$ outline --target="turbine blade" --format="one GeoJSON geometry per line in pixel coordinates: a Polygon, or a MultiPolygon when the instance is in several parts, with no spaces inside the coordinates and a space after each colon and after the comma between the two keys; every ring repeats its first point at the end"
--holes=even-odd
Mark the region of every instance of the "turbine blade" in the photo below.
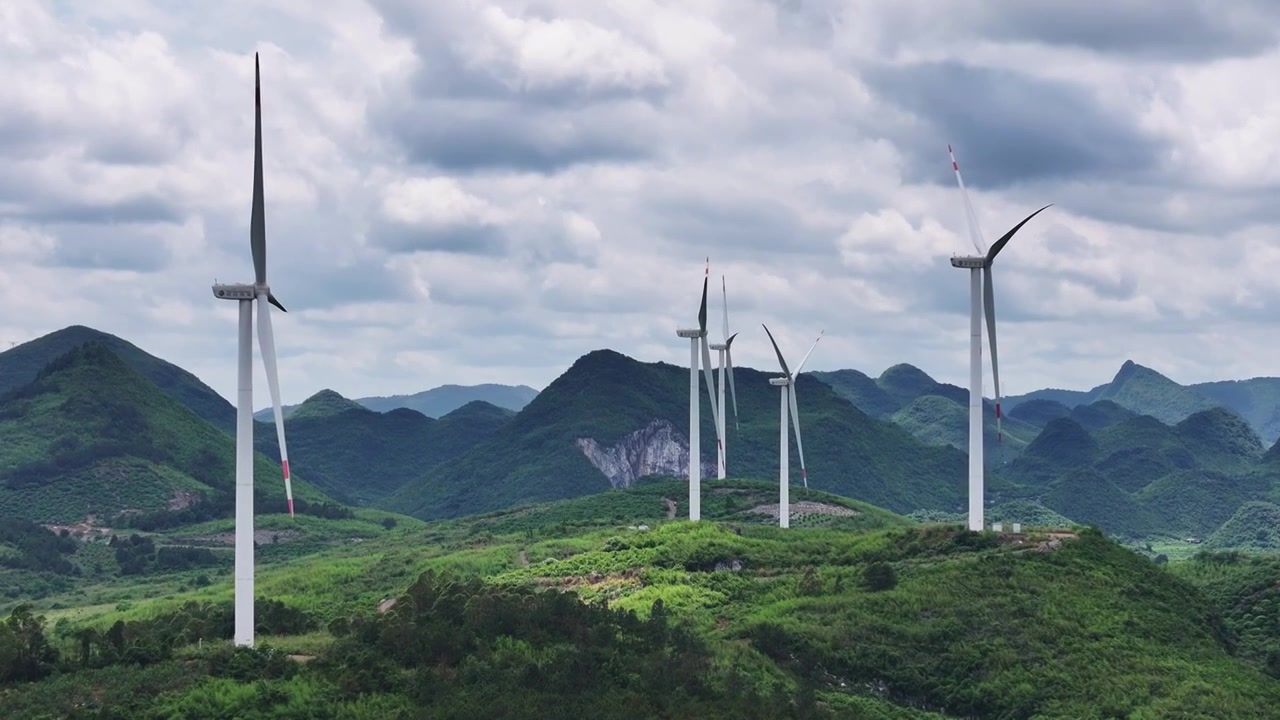
{"type": "MultiPolygon", "coordinates": [[[[735,423],[735,432],[740,430],[738,418],[738,410],[736,402],[736,391],[734,381],[734,374],[731,354],[731,350],[727,347],[726,350],[726,358],[728,378],[728,382],[732,404],[735,423]]],[[[730,336],[730,343],[725,344],[730,346],[733,336],[730,336]]]]}
{"type": "Polygon", "coordinates": [[[727,300],[727,290],[725,284],[725,278],[722,274],[722,296],[723,318],[722,336],[726,339],[726,345],[728,344],[729,332],[729,326],[727,300]]]}
{"type": "Polygon", "coordinates": [[[789,399],[791,423],[796,437],[796,443],[800,461],[800,465],[804,486],[807,490],[807,470],[804,459],[802,439],[798,417],[798,407],[796,397],[796,386],[793,380],[790,387],[788,395],[789,399]]]}
{"type": "Polygon", "coordinates": [[[704,273],[704,285],[701,298],[701,303],[698,317],[700,330],[705,334],[707,321],[707,300],[709,276],[709,257],[706,271],[704,273]]]}
{"type": "Polygon", "coordinates": [[[995,403],[995,412],[997,424],[997,441],[1002,443],[1002,425],[1001,398],[998,369],[997,342],[993,279],[991,264],[987,264],[984,268],[985,291],[984,296],[984,309],[990,347],[995,403]]]}
{"type": "Polygon", "coordinates": [[[948,143],[948,150],[956,178],[961,192],[972,242],[976,250],[981,254],[987,252],[983,246],[985,242],[982,237],[980,228],[958,166],[952,147],[948,143]]]}
{"type": "Polygon", "coordinates": [[[718,445],[718,449],[722,442],[721,431],[718,416],[716,393],[716,389],[711,368],[711,361],[709,349],[709,344],[704,334],[700,339],[702,362],[702,368],[707,389],[707,393],[710,400],[712,421],[715,428],[718,445]]]}
{"type": "Polygon", "coordinates": [[[290,472],[285,437],[284,421],[279,390],[276,358],[268,298],[261,294],[257,296],[258,312],[258,329],[260,349],[266,372],[269,391],[271,396],[281,458],[287,503],[291,518],[294,514],[290,472]]]}
{"type": "Polygon", "coordinates": [[[251,250],[254,264],[256,284],[263,285],[266,281],[266,256],[263,175],[260,87],[260,78],[257,55],[255,52],[255,152],[251,220],[251,250]]]}
{"type": "Polygon", "coordinates": [[[799,375],[810,356],[826,330],[822,330],[812,346],[805,356],[795,372],[795,375],[799,375]]]}
{"type": "Polygon", "coordinates": [[[994,243],[986,255],[986,262],[989,266],[993,261],[995,257],[1004,247],[1016,232],[1031,219],[1044,210],[1053,205],[1049,204],[1032,213],[1011,229],[1003,236],[994,243]]]}
{"type": "Polygon", "coordinates": [[[762,324],[770,340],[779,361],[782,370],[788,377],[792,376],[783,357],[771,333],[766,326],[762,324]]]}
{"type": "Polygon", "coordinates": [[[268,301],[273,305],[278,308],[283,312],[287,312],[287,310],[273,294],[268,293],[268,301]]]}

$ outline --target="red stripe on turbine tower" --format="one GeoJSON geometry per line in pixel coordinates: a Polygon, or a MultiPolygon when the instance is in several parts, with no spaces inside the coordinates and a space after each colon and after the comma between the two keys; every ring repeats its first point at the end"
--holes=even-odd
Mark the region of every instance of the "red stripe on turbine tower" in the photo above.
{"type": "Polygon", "coordinates": [[[289,465],[287,460],[283,460],[282,463],[283,475],[286,480],[290,479],[289,465]]]}

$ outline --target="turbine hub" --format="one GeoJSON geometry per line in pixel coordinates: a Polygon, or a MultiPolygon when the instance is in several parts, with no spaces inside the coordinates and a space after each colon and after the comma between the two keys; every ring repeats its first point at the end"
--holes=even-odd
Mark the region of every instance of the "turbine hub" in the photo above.
{"type": "Polygon", "coordinates": [[[983,256],[963,256],[961,257],[951,257],[951,263],[953,267],[968,269],[980,269],[986,266],[986,258],[983,256]]]}

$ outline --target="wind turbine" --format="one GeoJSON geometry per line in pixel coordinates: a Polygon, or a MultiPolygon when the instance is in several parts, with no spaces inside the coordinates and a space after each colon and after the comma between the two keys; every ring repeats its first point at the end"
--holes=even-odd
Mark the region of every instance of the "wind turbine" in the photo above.
{"type": "Polygon", "coordinates": [[[733,413],[735,417],[735,430],[738,426],[738,419],[731,352],[731,345],[737,334],[729,335],[729,328],[727,302],[727,293],[724,276],[722,276],[723,322],[723,335],[725,339],[723,343],[712,343],[709,348],[718,352],[719,366],[717,409],[718,415],[718,431],[720,439],[720,451],[718,455],[717,477],[722,480],[726,477],[727,443],[726,419],[728,412],[725,404],[726,396],[725,392],[726,370],[730,395],[733,405],[733,413]]]}
{"type": "Polygon", "coordinates": [[[762,324],[776,353],[784,377],[769,379],[770,384],[780,388],[780,491],[779,523],[781,528],[789,528],[790,520],[789,491],[789,451],[788,414],[795,432],[804,486],[807,490],[807,471],[804,460],[795,388],[795,380],[820,340],[824,331],[822,331],[802,360],[794,374],[789,370],[785,360],[768,328],[762,324]]]}
{"type": "Polygon", "coordinates": [[[287,503],[290,515],[294,515],[291,485],[269,304],[285,312],[285,308],[272,294],[266,280],[266,256],[261,127],[260,79],[257,54],[255,52],[255,153],[250,238],[255,272],[255,284],[213,285],[214,297],[239,302],[237,423],[236,428],[234,641],[236,645],[252,646],[254,641],[253,453],[252,358],[253,302],[257,300],[259,345],[272,400],[281,458],[287,503]]]}
{"type": "Polygon", "coordinates": [[[970,322],[969,459],[968,504],[968,526],[971,531],[981,531],[984,527],[984,467],[981,336],[982,321],[985,314],[991,353],[998,443],[1002,440],[1001,413],[992,268],[995,258],[1018,230],[1031,219],[1052,205],[1047,205],[1032,213],[1007,232],[987,250],[952,148],[948,145],[952,166],[961,192],[972,242],[978,255],[951,258],[951,266],[970,270],[971,317],[970,322]]]}
{"type": "Polygon", "coordinates": [[[707,297],[709,277],[709,258],[707,268],[704,274],[704,284],[698,318],[700,326],[696,329],[677,329],[678,337],[690,339],[691,354],[690,359],[690,404],[689,457],[689,520],[700,521],[700,482],[701,478],[700,447],[699,358],[701,356],[702,371],[705,376],[708,395],[711,402],[712,420],[717,433],[718,453],[722,452],[721,427],[718,418],[706,326],[707,320],[707,297]]]}

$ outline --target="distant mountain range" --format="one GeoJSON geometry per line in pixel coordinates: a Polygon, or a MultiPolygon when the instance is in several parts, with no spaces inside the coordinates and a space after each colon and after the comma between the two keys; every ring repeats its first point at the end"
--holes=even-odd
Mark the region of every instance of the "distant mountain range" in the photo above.
{"type": "MultiPolygon", "coordinates": [[[[540,394],[523,387],[531,399],[517,411],[475,399],[435,418],[404,406],[381,412],[325,389],[292,410],[286,424],[298,494],[317,507],[334,501],[410,514],[424,519],[443,518],[604,491],[653,476],[683,476],[687,467],[687,369],[601,350],[584,355],[540,394]]],[[[996,442],[993,412],[988,412],[989,505],[992,518],[1084,522],[1126,536],[1188,536],[1267,545],[1258,524],[1280,513],[1279,379],[1269,378],[1185,386],[1128,361],[1110,382],[1088,391],[1044,390],[1005,399],[1004,438],[996,442]]],[[[197,521],[209,515],[183,508],[224,506],[231,490],[234,408],[195,376],[112,335],[75,325],[0,354],[0,511],[42,521],[168,513],[197,521]]],[[[797,379],[809,482],[814,487],[905,513],[955,519],[964,508],[967,390],[938,382],[911,365],[896,365],[875,378],[854,370],[804,374],[797,379]]],[[[765,382],[769,374],[742,367],[736,373],[740,416],[728,429],[730,477],[768,479],[777,475],[776,391],[765,382]]],[[[256,422],[260,511],[273,508],[280,484],[274,428],[256,422]]],[[[703,476],[714,477],[715,443],[708,402],[703,395],[703,476]]],[[[477,388],[454,388],[383,400],[396,403],[433,394],[443,408],[477,388]]],[[[793,482],[800,485],[798,449],[791,443],[793,482]]],[[[475,386],[498,395],[522,388],[475,386]]]]}
{"type": "MultiPolygon", "coordinates": [[[[482,402],[515,412],[524,408],[538,393],[536,389],[523,385],[482,384],[467,386],[448,384],[410,395],[374,396],[353,399],[354,403],[377,412],[386,412],[400,408],[414,410],[430,418],[440,418],[470,403],[482,402]]],[[[272,409],[268,407],[254,413],[255,419],[266,422],[272,419],[272,409]]],[[[294,405],[284,405],[281,410],[287,419],[300,406],[294,405]]]]}

